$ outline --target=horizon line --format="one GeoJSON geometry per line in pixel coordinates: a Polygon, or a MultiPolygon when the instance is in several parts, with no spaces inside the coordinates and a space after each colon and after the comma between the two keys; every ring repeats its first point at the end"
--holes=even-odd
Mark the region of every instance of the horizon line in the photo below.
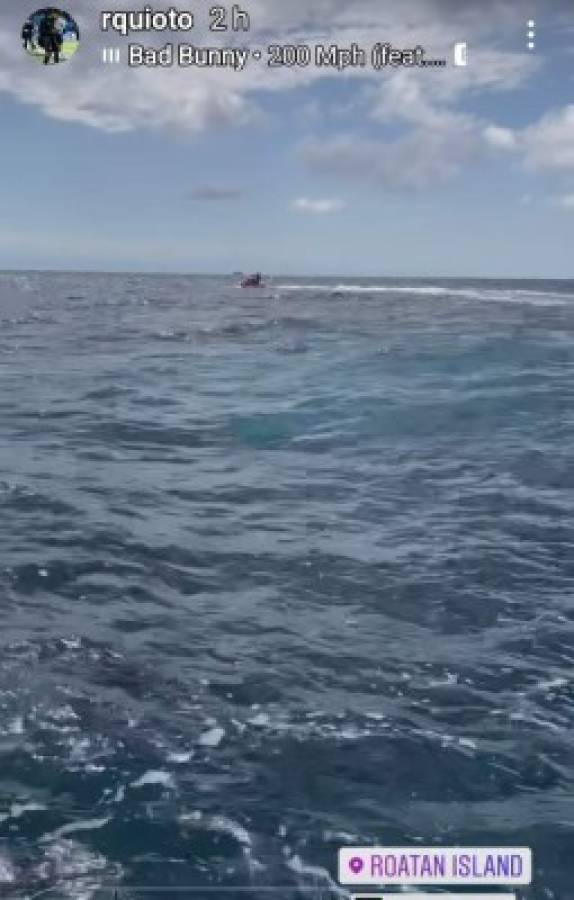
{"type": "MultiPolygon", "coordinates": [[[[418,274],[414,273],[407,274],[339,273],[330,274],[317,272],[309,273],[280,272],[267,275],[268,278],[310,278],[329,279],[338,278],[345,279],[356,278],[395,279],[399,280],[410,279],[430,280],[428,279],[449,280],[481,279],[486,280],[543,280],[566,281],[574,280],[574,275],[535,275],[531,274],[479,275],[470,273],[462,275],[451,275],[435,273],[418,274]]],[[[0,274],[25,274],[29,273],[48,274],[109,275],[138,275],[145,276],[231,278],[246,274],[245,272],[237,270],[233,272],[200,271],[116,269],[52,268],[35,267],[21,268],[0,268],[0,274]]]]}

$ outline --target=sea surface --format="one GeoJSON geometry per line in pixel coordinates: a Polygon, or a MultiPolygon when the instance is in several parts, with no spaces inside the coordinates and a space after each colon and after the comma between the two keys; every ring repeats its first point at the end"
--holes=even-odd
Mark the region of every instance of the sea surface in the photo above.
{"type": "Polygon", "coordinates": [[[85,274],[3,273],[0,284],[0,897],[97,900],[180,897],[234,900],[347,897],[337,885],[337,850],[346,845],[532,846],[535,882],[518,895],[529,900],[573,900],[574,889],[574,282],[460,280],[275,278],[267,289],[241,291],[230,278],[85,274]]]}

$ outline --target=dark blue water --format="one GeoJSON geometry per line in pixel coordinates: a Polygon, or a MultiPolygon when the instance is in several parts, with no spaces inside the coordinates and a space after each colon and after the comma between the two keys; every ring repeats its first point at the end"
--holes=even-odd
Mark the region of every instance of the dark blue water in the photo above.
{"type": "Polygon", "coordinates": [[[229,279],[52,274],[0,275],[0,867],[1,897],[104,898],[103,884],[125,889],[124,898],[173,896],[167,888],[198,887],[183,897],[335,897],[337,849],[348,844],[527,845],[534,850],[535,882],[519,896],[539,900],[574,898],[574,523],[574,282],[277,281],[269,290],[240,292],[229,279]]]}

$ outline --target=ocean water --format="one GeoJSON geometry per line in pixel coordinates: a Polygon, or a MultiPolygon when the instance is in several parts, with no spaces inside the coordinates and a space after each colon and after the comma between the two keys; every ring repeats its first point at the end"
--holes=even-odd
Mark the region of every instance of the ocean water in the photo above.
{"type": "Polygon", "coordinates": [[[574,897],[574,282],[277,279],[262,291],[240,291],[230,279],[165,276],[4,273],[0,278],[0,887],[1,898],[49,897],[81,900],[172,896],[238,898],[346,897],[336,884],[337,848],[355,844],[532,846],[535,882],[518,895],[529,900],[567,900],[574,897]]]}

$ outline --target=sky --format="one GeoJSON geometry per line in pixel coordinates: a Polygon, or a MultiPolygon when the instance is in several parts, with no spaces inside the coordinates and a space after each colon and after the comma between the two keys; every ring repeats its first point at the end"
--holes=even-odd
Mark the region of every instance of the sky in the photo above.
{"type": "MultiPolygon", "coordinates": [[[[79,24],[82,45],[71,61],[44,67],[25,53],[19,40],[22,22],[33,11],[18,0],[3,0],[0,12],[0,105],[2,129],[0,268],[224,273],[257,270],[267,273],[401,276],[574,277],[574,6],[561,0],[294,0],[244,0],[240,5],[250,16],[250,32],[214,34],[208,30],[210,1],[173,4],[195,15],[193,31],[123,35],[99,30],[100,7],[92,0],[71,0],[65,8],[79,24]],[[269,44],[357,44],[368,51],[377,40],[401,49],[422,45],[430,58],[447,58],[444,68],[320,69],[313,64],[299,68],[269,68],[265,51],[269,44]],[[165,43],[262,49],[262,61],[250,60],[244,70],[127,67],[128,44],[162,47],[165,43]],[[468,42],[468,66],[453,66],[453,45],[468,42]],[[103,64],[103,47],[121,48],[120,65],[103,64]],[[534,49],[527,49],[527,21],[536,21],[534,49]]],[[[145,5],[117,0],[107,10],[142,10],[145,5]]],[[[167,11],[169,2],[151,7],[167,11]]]]}

